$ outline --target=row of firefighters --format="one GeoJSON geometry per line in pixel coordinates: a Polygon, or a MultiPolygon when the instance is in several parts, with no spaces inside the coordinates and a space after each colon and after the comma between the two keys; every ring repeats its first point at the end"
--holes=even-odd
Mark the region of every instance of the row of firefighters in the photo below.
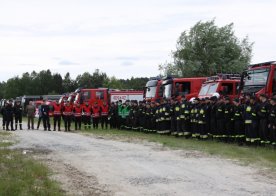
{"type": "MultiPolygon", "coordinates": [[[[153,102],[144,102],[131,101],[112,103],[110,106],[106,103],[100,106],[96,103],[91,106],[87,103],[82,106],[78,103],[73,107],[67,102],[63,107],[57,103],[53,105],[53,112],[54,130],[60,130],[61,119],[64,120],[65,131],[70,131],[71,121],[74,120],[76,130],[81,129],[82,122],[85,129],[90,129],[92,119],[93,128],[97,129],[100,122],[102,127],[107,129],[108,123],[110,123],[110,128],[129,129],[147,132],[156,132],[160,134],[169,134],[177,136],[181,136],[198,138],[204,140],[208,138],[216,139],[227,142],[236,141],[240,144],[246,142],[247,144],[260,145],[270,144],[276,146],[276,95],[269,100],[264,93],[258,99],[253,95],[245,95],[243,101],[237,98],[231,101],[229,97],[219,98],[214,96],[210,98],[202,99],[195,98],[192,102],[188,101],[183,96],[181,100],[175,99],[168,100],[164,99],[153,102]]],[[[20,102],[16,102],[15,107],[8,103],[2,108],[1,112],[3,116],[3,129],[8,129],[10,124],[13,131],[13,115],[15,118],[15,130],[19,124],[22,130],[22,107],[20,102]]],[[[49,117],[50,107],[44,102],[39,109],[39,119],[37,129],[42,118],[43,122],[44,130],[50,130],[50,122],[49,117]]],[[[28,128],[34,128],[28,125],[28,128]]]]}
{"type": "Polygon", "coordinates": [[[130,104],[126,103],[122,105],[119,102],[118,110],[119,118],[117,127],[135,130],[142,130],[146,132],[156,132],[160,134],[169,134],[177,136],[184,136],[187,138],[191,137],[205,140],[209,138],[215,139],[226,142],[236,142],[240,144],[257,145],[271,145],[276,146],[276,95],[269,100],[267,96],[262,94],[259,99],[248,94],[241,100],[237,98],[231,101],[229,97],[220,98],[214,97],[203,99],[196,98],[192,101],[187,101],[184,96],[181,101],[176,99],[158,101],[154,102],[137,104],[135,101],[130,104]]]}

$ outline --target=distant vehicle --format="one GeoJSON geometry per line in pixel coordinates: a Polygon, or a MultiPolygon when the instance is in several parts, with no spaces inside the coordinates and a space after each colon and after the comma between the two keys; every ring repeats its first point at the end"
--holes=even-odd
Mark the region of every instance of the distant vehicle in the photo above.
{"type": "Polygon", "coordinates": [[[42,99],[44,100],[57,101],[61,98],[62,95],[42,95],[42,99]]]}
{"type": "Polygon", "coordinates": [[[144,99],[148,101],[155,101],[163,97],[162,82],[161,78],[157,77],[153,78],[150,78],[150,79],[146,84],[144,88],[144,99]]]}
{"type": "Polygon", "coordinates": [[[91,105],[93,105],[96,101],[100,106],[102,105],[104,101],[109,104],[112,102],[115,102],[121,100],[124,102],[127,100],[136,100],[138,101],[143,100],[143,91],[123,90],[110,90],[107,88],[99,88],[95,89],[79,89],[75,90],[76,94],[74,101],[74,104],[78,103],[82,104],[81,105],[86,103],[87,102],[91,105]]]}
{"type": "Polygon", "coordinates": [[[211,97],[218,94],[221,96],[228,96],[232,99],[240,94],[238,90],[240,81],[241,78],[239,74],[219,74],[215,76],[208,77],[206,82],[203,83],[198,95],[199,98],[202,98],[211,97]]]}
{"type": "Polygon", "coordinates": [[[271,61],[267,62],[249,65],[246,71],[243,72],[241,80],[241,93],[248,93],[257,95],[257,97],[261,94],[265,94],[269,96],[270,97],[272,97],[273,93],[276,93],[276,61],[271,61]]]}
{"type": "Polygon", "coordinates": [[[206,80],[208,78],[204,77],[184,78],[166,77],[168,78],[163,79],[162,85],[163,87],[163,97],[169,99],[173,97],[176,98],[180,98],[181,96],[185,96],[187,100],[188,100],[194,97],[197,97],[200,90],[201,86],[206,80]]]}

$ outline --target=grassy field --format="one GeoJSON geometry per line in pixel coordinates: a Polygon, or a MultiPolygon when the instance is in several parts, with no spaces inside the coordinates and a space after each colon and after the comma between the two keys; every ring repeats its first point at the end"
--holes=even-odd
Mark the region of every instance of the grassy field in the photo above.
{"type": "Polygon", "coordinates": [[[149,134],[140,132],[136,132],[124,130],[95,130],[82,130],[84,133],[89,134],[110,138],[110,139],[115,138],[124,140],[128,141],[135,140],[146,140],[146,141],[159,143],[166,147],[174,149],[194,150],[203,152],[208,154],[236,160],[239,160],[241,164],[249,165],[250,164],[271,168],[276,171],[276,150],[271,148],[257,147],[238,146],[237,144],[227,144],[215,141],[201,141],[194,139],[177,138],[173,136],[160,135],[156,134],[149,134]]]}
{"type": "Polygon", "coordinates": [[[21,195],[25,196],[34,195],[52,195],[57,196],[64,195],[64,193],[60,188],[58,183],[50,179],[49,177],[51,173],[49,169],[42,164],[38,162],[33,160],[32,158],[18,150],[11,150],[6,147],[13,144],[12,143],[10,136],[11,133],[5,132],[0,132],[0,195],[21,195]]]}

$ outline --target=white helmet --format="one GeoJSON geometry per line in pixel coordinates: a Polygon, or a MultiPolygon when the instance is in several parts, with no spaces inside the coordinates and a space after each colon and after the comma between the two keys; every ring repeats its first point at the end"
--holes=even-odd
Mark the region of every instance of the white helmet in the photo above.
{"type": "Polygon", "coordinates": [[[216,92],[211,95],[214,96],[218,98],[220,98],[220,94],[216,92]]]}
{"type": "Polygon", "coordinates": [[[194,103],[195,97],[192,97],[189,101],[189,102],[194,103]]]}

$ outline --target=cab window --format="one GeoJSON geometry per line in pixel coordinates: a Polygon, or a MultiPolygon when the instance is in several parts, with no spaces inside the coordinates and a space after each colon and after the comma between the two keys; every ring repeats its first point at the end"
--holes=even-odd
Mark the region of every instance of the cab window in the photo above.
{"type": "Polygon", "coordinates": [[[96,94],[96,98],[102,100],[104,99],[104,92],[102,91],[97,91],[96,94]]]}
{"type": "Polygon", "coordinates": [[[233,93],[233,83],[222,83],[222,92],[220,92],[224,95],[232,95],[233,93]]]}
{"type": "Polygon", "coordinates": [[[184,82],[182,83],[176,83],[176,87],[178,87],[177,89],[179,90],[178,95],[182,96],[185,95],[190,94],[191,92],[191,83],[189,82],[184,82]]]}
{"type": "Polygon", "coordinates": [[[90,91],[85,91],[84,93],[83,91],[82,100],[84,101],[89,100],[91,98],[91,94],[90,91]]]}
{"type": "Polygon", "coordinates": [[[273,93],[276,93],[276,70],[275,68],[274,73],[273,83],[272,86],[273,84],[272,89],[273,93]]]}

